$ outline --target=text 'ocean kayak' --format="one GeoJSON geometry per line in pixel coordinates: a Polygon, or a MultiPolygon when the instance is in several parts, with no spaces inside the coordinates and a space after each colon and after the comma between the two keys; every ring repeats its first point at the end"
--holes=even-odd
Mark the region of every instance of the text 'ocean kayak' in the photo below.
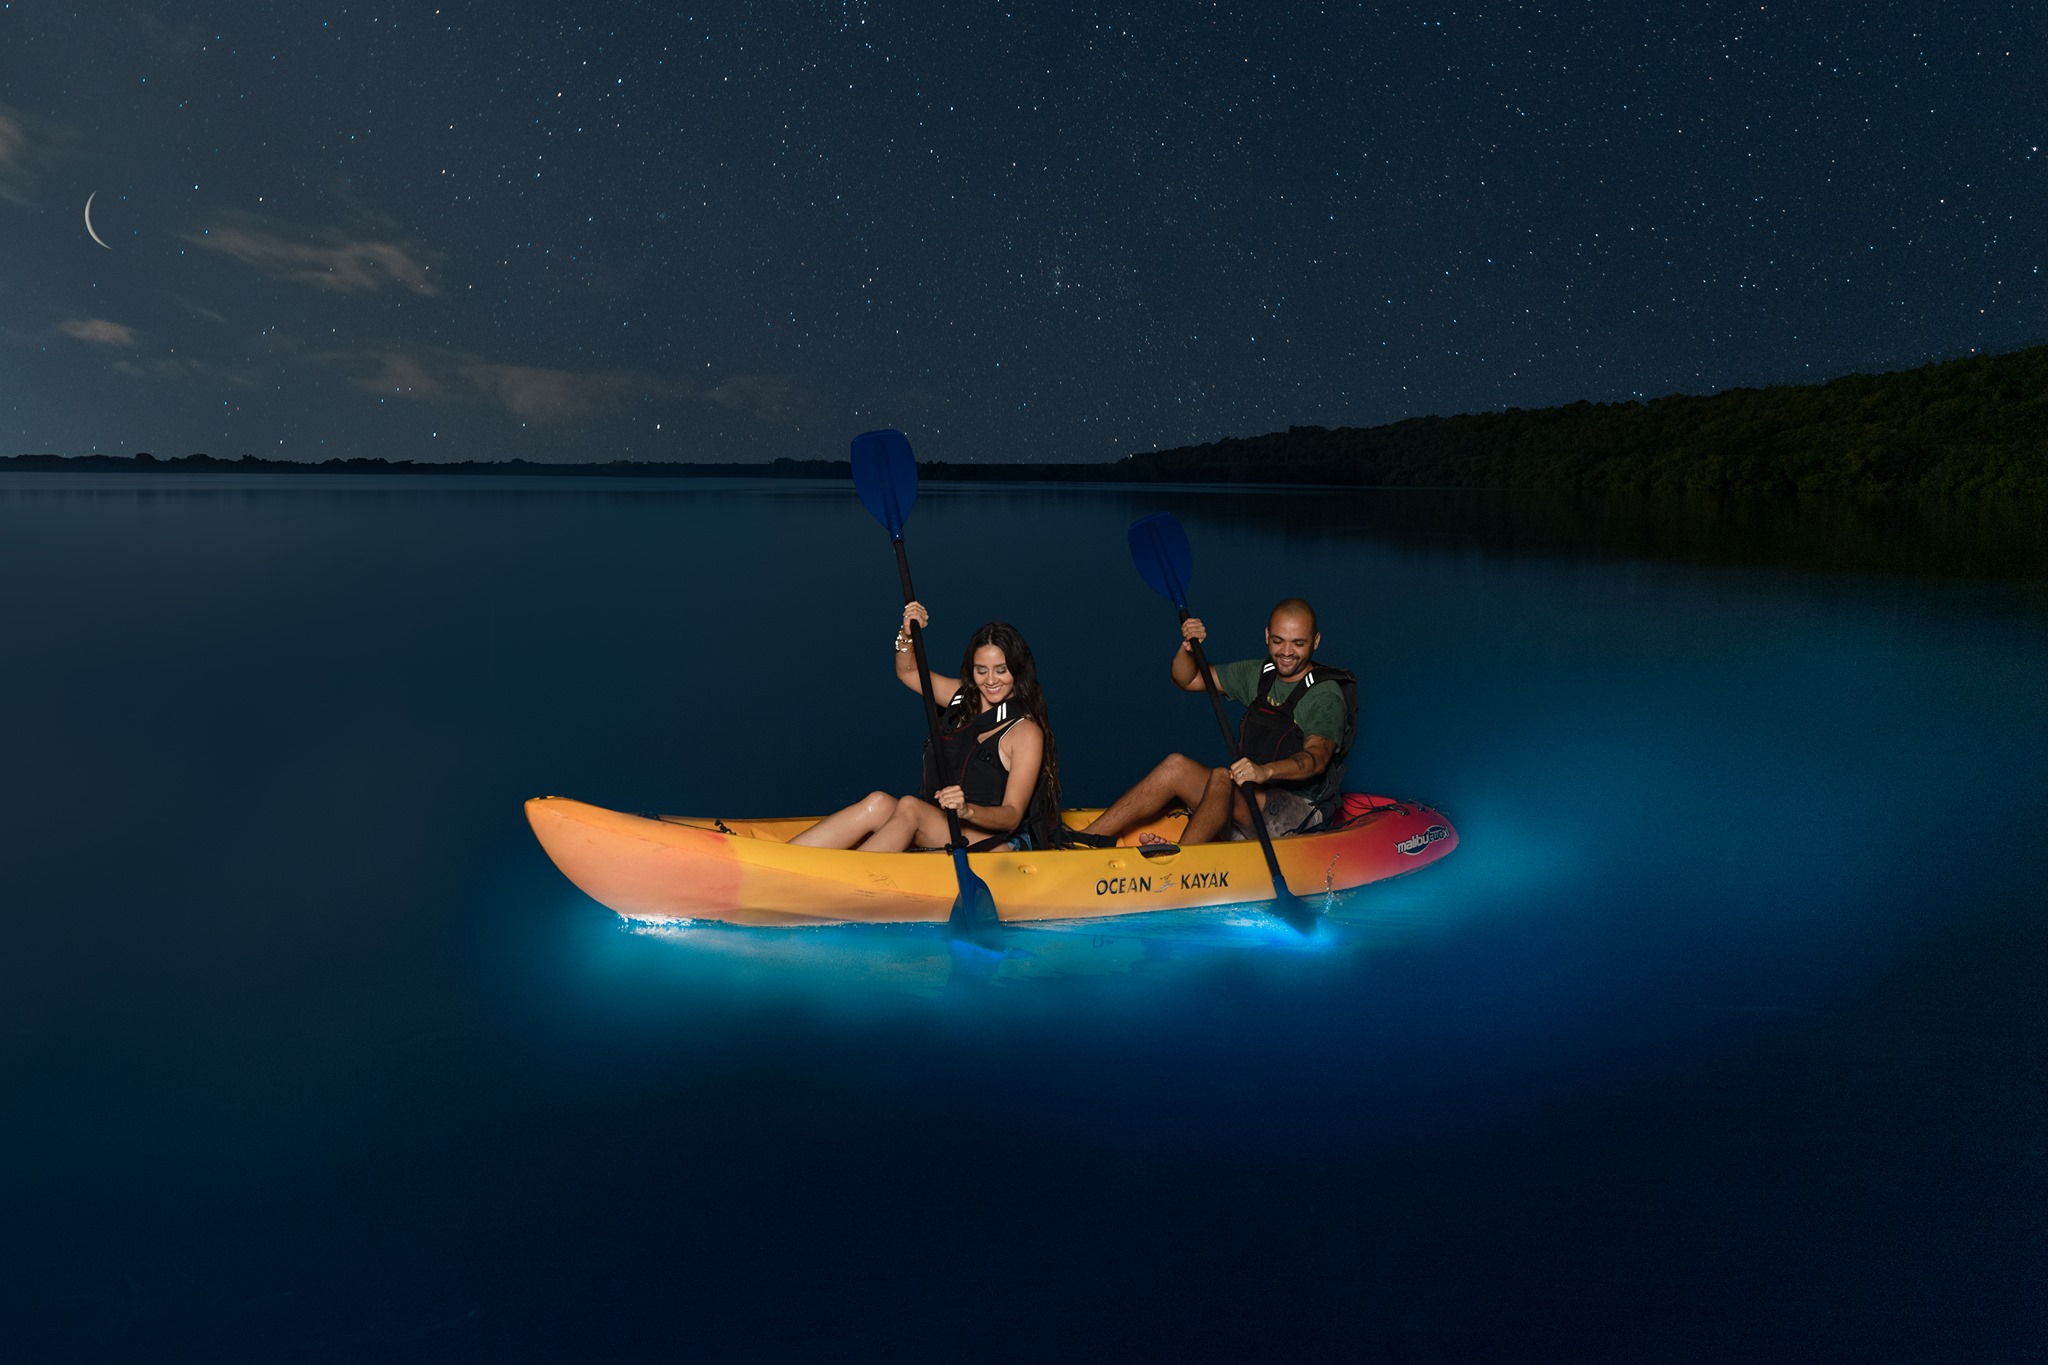
{"type": "MultiPolygon", "coordinates": [[[[562,797],[536,797],[525,804],[530,825],[553,862],[581,890],[626,918],[637,920],[704,920],[753,925],[944,922],[960,889],[951,859],[927,853],[871,853],[790,845],[785,841],[814,822],[808,819],[733,820],[624,814],[562,797]]],[[[970,853],[970,867],[989,885],[1003,921],[1068,919],[1187,909],[1269,899],[1273,891],[1260,846],[1250,842],[970,853]]],[[[1448,819],[1427,806],[1351,794],[1334,828],[1272,841],[1287,883],[1298,896],[1342,891],[1416,870],[1445,856],[1459,841],[1448,819]]],[[[1124,836],[1150,832],[1171,841],[1186,822],[1176,813],[1124,836]]],[[[1097,811],[1069,811],[1062,816],[1072,829],[1085,825],[1097,811]]]]}

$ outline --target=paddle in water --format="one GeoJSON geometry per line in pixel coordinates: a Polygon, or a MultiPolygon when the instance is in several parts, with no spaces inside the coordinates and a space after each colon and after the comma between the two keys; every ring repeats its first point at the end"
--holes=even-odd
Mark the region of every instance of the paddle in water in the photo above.
{"type": "MultiPolygon", "coordinates": [[[[1171,513],[1159,513],[1139,520],[1129,528],[1129,544],[1134,564],[1142,579],[1176,607],[1181,621],[1188,621],[1187,588],[1192,576],[1192,552],[1183,528],[1171,513]]],[[[1285,881],[1255,792],[1243,790],[1242,795],[1271,877],[1275,896],[1274,913],[1292,927],[1306,934],[1314,925],[1316,912],[1291,892],[1285,881]]],[[[1228,722],[1212,670],[1200,641],[1189,642],[1199,673],[1233,764],[1241,757],[1236,738],[1228,722]]]]}
{"type": "MultiPolygon", "coordinates": [[[[917,493],[916,464],[909,442],[902,432],[890,428],[864,433],[853,439],[851,449],[852,474],[860,501],[891,535],[905,605],[916,600],[904,540],[904,525],[917,493]]],[[[990,888],[969,866],[963,832],[957,811],[946,809],[950,847],[959,889],[947,923],[955,933],[975,930],[1000,921],[990,888]]],[[[908,628],[920,681],[932,754],[940,753],[939,713],[919,624],[913,619],[908,628]]]]}

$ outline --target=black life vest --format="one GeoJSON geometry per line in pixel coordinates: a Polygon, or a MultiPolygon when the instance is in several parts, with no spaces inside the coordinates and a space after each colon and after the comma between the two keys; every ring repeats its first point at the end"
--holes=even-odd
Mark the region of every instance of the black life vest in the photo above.
{"type": "MultiPolygon", "coordinates": [[[[1026,714],[1007,700],[971,716],[966,711],[967,686],[961,686],[941,717],[939,762],[935,768],[929,740],[924,751],[922,795],[929,801],[942,786],[960,785],[966,802],[982,808],[1001,807],[1006,797],[1009,775],[1001,760],[999,746],[1002,735],[1026,714]]],[[[1014,830],[999,832],[998,843],[1019,832],[1030,833],[1037,847],[1047,848],[1056,820],[1051,808],[1048,776],[1043,765],[1024,819],[1014,830]]]]}
{"type": "Polygon", "coordinates": [[[1268,659],[1261,670],[1258,689],[1240,724],[1240,750],[1247,759],[1266,766],[1305,750],[1306,736],[1295,720],[1295,710],[1310,688],[1321,684],[1341,687],[1346,706],[1343,734],[1323,772],[1311,778],[1292,782],[1276,779],[1270,785],[1290,789],[1323,811],[1327,822],[1340,806],[1343,763],[1355,739],[1357,722],[1356,678],[1346,670],[1313,662],[1282,702],[1271,701],[1270,693],[1278,668],[1268,659]]]}

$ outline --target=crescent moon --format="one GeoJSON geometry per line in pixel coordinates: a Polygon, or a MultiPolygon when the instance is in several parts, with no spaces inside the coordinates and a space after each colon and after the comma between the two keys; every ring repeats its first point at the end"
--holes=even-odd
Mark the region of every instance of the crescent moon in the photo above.
{"type": "Polygon", "coordinates": [[[94,241],[105,249],[112,250],[97,234],[93,227],[90,214],[92,200],[96,195],[96,191],[90,193],[84,209],[84,221],[89,235],[94,241]]]}

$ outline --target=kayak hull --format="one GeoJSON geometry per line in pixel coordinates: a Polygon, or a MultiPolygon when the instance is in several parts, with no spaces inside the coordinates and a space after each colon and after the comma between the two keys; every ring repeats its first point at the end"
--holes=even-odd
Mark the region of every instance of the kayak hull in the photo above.
{"type": "MultiPolygon", "coordinates": [[[[959,891],[951,858],[930,853],[872,853],[793,846],[786,839],[813,823],[812,819],[721,820],[625,814],[559,796],[529,799],[525,810],[536,837],[558,868],[582,891],[629,920],[701,920],[750,925],[944,922],[959,891]]],[[[1141,832],[1176,838],[1186,817],[1174,814],[1126,835],[1131,847],[969,854],[970,867],[988,884],[1003,922],[1075,919],[1195,908],[1270,899],[1272,885],[1256,841],[1189,845],[1148,857],[1134,842],[1141,832]]],[[[1345,890],[1419,869],[1449,854],[1459,839],[1443,814],[1420,804],[1371,798],[1375,808],[1330,830],[1275,840],[1276,853],[1290,889],[1302,896],[1345,890]]],[[[1097,812],[1073,811],[1063,817],[1076,828],[1097,812]]]]}

